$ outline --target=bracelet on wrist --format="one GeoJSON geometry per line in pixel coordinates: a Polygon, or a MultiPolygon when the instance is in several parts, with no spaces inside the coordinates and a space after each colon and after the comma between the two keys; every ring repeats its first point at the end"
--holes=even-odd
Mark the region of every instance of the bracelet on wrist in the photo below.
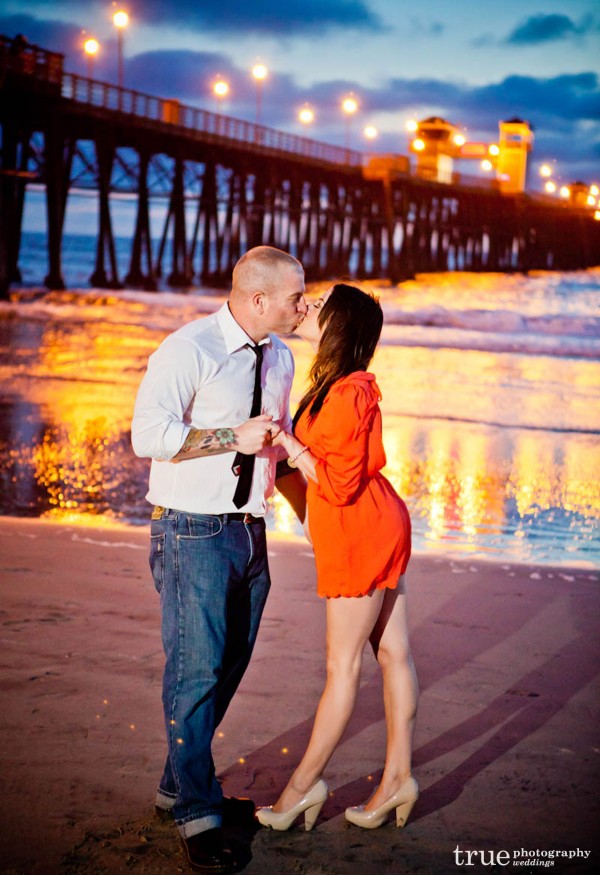
{"type": "Polygon", "coordinates": [[[288,458],[288,465],[293,468],[297,468],[297,461],[303,453],[307,452],[309,448],[307,446],[303,446],[302,448],[295,456],[288,458]]]}

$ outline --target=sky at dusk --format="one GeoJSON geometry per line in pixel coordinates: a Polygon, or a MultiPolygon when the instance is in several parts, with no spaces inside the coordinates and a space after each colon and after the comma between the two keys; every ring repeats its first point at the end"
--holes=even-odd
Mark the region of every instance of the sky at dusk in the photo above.
{"type": "Polygon", "coordinates": [[[595,0],[420,0],[229,0],[132,0],[118,7],[105,0],[0,0],[0,32],[12,36],[21,32],[33,43],[65,53],[65,69],[85,74],[87,64],[81,47],[85,36],[94,35],[102,45],[94,67],[94,77],[115,82],[117,75],[117,50],[112,15],[116,8],[125,8],[132,18],[124,36],[125,86],[249,120],[256,119],[256,87],[249,70],[260,59],[270,70],[263,86],[262,123],[332,143],[343,144],[347,133],[339,101],[351,91],[361,105],[349,132],[354,149],[407,153],[406,120],[438,115],[465,129],[469,140],[496,140],[499,120],[517,116],[531,122],[536,135],[529,182],[535,185],[536,170],[543,161],[556,161],[556,175],[563,181],[597,182],[600,174],[600,4],[595,0]],[[229,81],[231,92],[225,103],[218,104],[211,87],[218,73],[229,81]],[[316,111],[315,121],[308,130],[297,121],[297,111],[306,102],[316,111]],[[367,143],[362,132],[366,124],[373,124],[381,131],[375,143],[367,143]]]}

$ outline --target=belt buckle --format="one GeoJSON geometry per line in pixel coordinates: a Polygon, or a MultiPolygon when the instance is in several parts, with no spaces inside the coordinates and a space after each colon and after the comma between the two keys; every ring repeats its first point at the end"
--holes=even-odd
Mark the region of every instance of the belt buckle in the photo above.
{"type": "Polygon", "coordinates": [[[153,520],[160,520],[165,512],[165,508],[161,506],[155,506],[152,511],[151,518],[153,520]]]}

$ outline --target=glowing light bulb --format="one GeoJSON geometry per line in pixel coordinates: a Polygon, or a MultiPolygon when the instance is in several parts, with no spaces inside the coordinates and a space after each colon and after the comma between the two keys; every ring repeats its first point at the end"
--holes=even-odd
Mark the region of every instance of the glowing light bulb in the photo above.
{"type": "Polygon", "coordinates": [[[97,54],[99,50],[99,43],[97,39],[93,38],[88,38],[84,43],[84,50],[88,55],[93,56],[97,54]]]}
{"type": "Polygon", "coordinates": [[[127,12],[123,10],[119,10],[114,14],[113,18],[113,22],[117,28],[125,28],[129,23],[129,16],[127,12]]]}
{"type": "Polygon", "coordinates": [[[213,93],[218,97],[224,97],[228,94],[230,89],[229,85],[224,79],[219,79],[213,83],[213,93]]]}
{"type": "Polygon", "coordinates": [[[258,63],[253,67],[252,72],[253,77],[257,80],[265,80],[268,74],[268,70],[266,66],[262,63],[258,63]]]}
{"type": "Polygon", "coordinates": [[[342,108],[344,112],[350,115],[354,113],[358,110],[358,103],[354,97],[348,97],[343,100],[342,104],[342,108]]]}
{"type": "Polygon", "coordinates": [[[314,112],[310,107],[306,106],[301,108],[298,113],[298,118],[301,123],[306,124],[311,124],[314,120],[315,116],[314,112]]]}

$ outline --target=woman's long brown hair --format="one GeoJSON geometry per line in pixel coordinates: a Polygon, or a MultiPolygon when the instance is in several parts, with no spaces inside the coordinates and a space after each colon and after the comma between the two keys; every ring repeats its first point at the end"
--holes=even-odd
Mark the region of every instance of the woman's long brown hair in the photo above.
{"type": "Polygon", "coordinates": [[[317,352],[309,373],[309,387],[300,402],[298,410],[294,418],[294,424],[306,408],[310,406],[309,414],[311,421],[318,414],[331,387],[336,381],[356,371],[366,370],[374,354],[381,332],[384,317],[378,299],[354,286],[341,283],[333,286],[332,291],[319,313],[318,325],[324,327],[317,352]]]}

